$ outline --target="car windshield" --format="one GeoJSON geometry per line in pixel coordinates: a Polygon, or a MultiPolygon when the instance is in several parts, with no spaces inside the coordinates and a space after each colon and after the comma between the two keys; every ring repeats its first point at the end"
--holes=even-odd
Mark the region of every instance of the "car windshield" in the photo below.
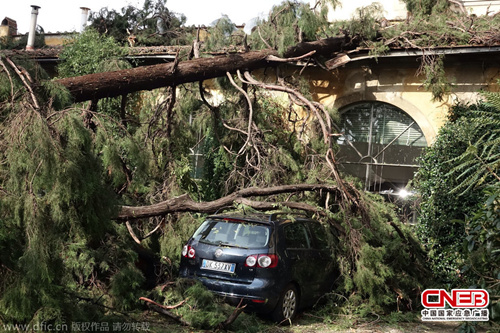
{"type": "Polygon", "coordinates": [[[246,248],[258,248],[265,247],[268,245],[270,233],[270,228],[267,226],[259,224],[246,222],[221,220],[206,220],[199,228],[194,235],[193,238],[200,241],[200,242],[213,244],[246,248]]]}

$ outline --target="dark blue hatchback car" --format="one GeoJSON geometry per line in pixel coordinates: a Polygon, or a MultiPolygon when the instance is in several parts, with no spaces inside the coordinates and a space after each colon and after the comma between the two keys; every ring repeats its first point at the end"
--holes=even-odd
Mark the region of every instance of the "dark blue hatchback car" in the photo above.
{"type": "Polygon", "coordinates": [[[224,297],[233,304],[239,303],[242,298],[247,305],[247,309],[257,312],[270,314],[275,321],[279,322],[293,318],[300,308],[312,305],[323,295],[329,292],[338,274],[336,268],[332,247],[335,238],[321,223],[300,215],[290,215],[282,213],[266,214],[255,214],[229,213],[219,215],[209,216],[185,245],[182,251],[180,270],[181,277],[197,279],[213,292],[224,297]]]}

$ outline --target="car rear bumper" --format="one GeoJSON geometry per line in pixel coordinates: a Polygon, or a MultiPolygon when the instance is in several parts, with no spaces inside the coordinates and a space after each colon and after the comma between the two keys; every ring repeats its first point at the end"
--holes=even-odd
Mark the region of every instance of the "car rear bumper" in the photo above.
{"type": "Polygon", "coordinates": [[[231,305],[238,305],[242,299],[242,303],[247,305],[246,309],[256,312],[263,313],[268,313],[273,311],[277,303],[280,296],[280,293],[284,286],[277,285],[274,281],[262,278],[254,278],[250,284],[242,283],[230,282],[226,280],[222,280],[194,275],[190,275],[188,270],[181,270],[180,277],[195,279],[199,281],[211,291],[215,294],[221,297],[231,305]]]}

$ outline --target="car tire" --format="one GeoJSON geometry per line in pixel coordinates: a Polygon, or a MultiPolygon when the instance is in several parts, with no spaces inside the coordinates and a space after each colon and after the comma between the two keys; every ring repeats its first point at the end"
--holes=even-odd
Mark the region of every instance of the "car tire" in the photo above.
{"type": "Polygon", "coordinates": [[[293,284],[289,284],[283,291],[274,310],[271,314],[273,320],[278,323],[289,324],[294,317],[297,313],[299,302],[299,296],[296,288],[293,284]]]}

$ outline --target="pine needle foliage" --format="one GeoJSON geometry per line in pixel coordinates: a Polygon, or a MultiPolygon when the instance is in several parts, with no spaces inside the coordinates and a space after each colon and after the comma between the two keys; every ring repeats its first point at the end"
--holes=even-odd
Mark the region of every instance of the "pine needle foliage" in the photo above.
{"type": "Polygon", "coordinates": [[[101,8],[98,12],[92,12],[89,19],[91,23],[90,27],[99,32],[99,34],[113,37],[120,45],[143,46],[168,45],[176,45],[188,43],[190,33],[181,28],[187,19],[184,15],[175,13],[167,9],[167,0],[146,0],[141,8],[130,5],[123,7],[119,11],[105,7],[101,8]]]}
{"type": "MultiPolygon", "coordinates": [[[[134,195],[128,197],[127,192],[139,195],[149,191],[149,184],[145,178],[150,169],[148,153],[135,138],[134,134],[138,129],[136,115],[140,108],[140,98],[138,93],[133,93],[119,98],[107,98],[92,102],[91,107],[86,103],[82,103],[81,107],[86,119],[87,127],[93,129],[94,149],[99,153],[103,164],[107,171],[107,180],[115,187],[115,191],[126,201],[133,200],[134,195]],[[87,110],[88,106],[94,110],[87,110]]],[[[111,37],[103,36],[93,29],[87,29],[64,47],[61,57],[63,61],[58,68],[59,74],[65,77],[112,71],[131,67],[130,63],[120,58],[127,53],[127,49],[122,47],[111,37]]]]}
{"type": "Polygon", "coordinates": [[[245,33],[242,31],[237,29],[235,24],[231,21],[227,15],[223,15],[222,17],[215,21],[212,27],[210,27],[209,32],[207,37],[204,41],[204,50],[215,52],[219,52],[226,51],[224,52],[236,51],[238,46],[242,46],[245,33]]]}
{"type": "Polygon", "coordinates": [[[125,65],[118,58],[127,54],[127,49],[122,47],[116,42],[114,38],[110,36],[106,37],[102,36],[94,29],[88,28],[82,33],[74,36],[72,40],[66,44],[59,56],[61,63],[58,67],[59,76],[64,77],[77,76],[112,70],[121,69],[129,67],[125,65]],[[111,64],[116,64],[113,69],[108,66],[111,64]]]}
{"type": "MultiPolygon", "coordinates": [[[[348,309],[353,306],[358,314],[365,315],[376,313],[382,314],[393,311],[396,307],[403,311],[411,309],[412,305],[418,302],[418,291],[430,283],[431,276],[427,264],[427,255],[421,246],[414,237],[412,230],[400,222],[395,212],[395,208],[385,202],[380,196],[366,193],[364,199],[370,207],[370,227],[361,233],[360,248],[354,259],[349,256],[348,244],[343,244],[344,248],[341,252],[340,266],[342,271],[343,282],[340,287],[339,291],[345,293],[349,300],[345,305],[348,309]],[[345,265],[346,262],[352,262],[351,267],[345,265]]],[[[345,225],[347,231],[361,227],[360,222],[355,223],[351,226],[345,225]]]]}
{"type": "MultiPolygon", "coordinates": [[[[200,283],[195,283],[191,280],[180,279],[174,284],[162,289],[159,288],[154,291],[157,297],[162,299],[162,304],[167,305],[177,304],[182,301],[186,301],[183,305],[172,310],[175,315],[180,316],[195,329],[212,330],[217,330],[220,323],[224,322],[231,314],[234,310],[234,307],[224,303],[222,299],[215,296],[200,283]]],[[[230,327],[232,332],[251,333],[265,332],[269,330],[269,326],[256,316],[249,313],[242,312],[230,327]]]]}
{"type": "Polygon", "coordinates": [[[481,46],[496,45],[498,41],[498,28],[500,20],[499,15],[487,16],[470,16],[458,11],[452,10],[449,5],[449,1],[420,1],[406,0],[407,6],[412,15],[404,21],[382,29],[377,22],[373,25],[378,32],[374,38],[367,38],[363,41],[371,50],[371,54],[378,54],[386,52],[390,48],[409,48],[422,50],[421,64],[417,74],[422,74],[424,83],[427,90],[431,91],[435,100],[442,101],[453,91],[453,79],[446,76],[444,57],[438,56],[429,56],[435,47],[445,47],[467,45],[476,45],[481,46]]]}
{"type": "Polygon", "coordinates": [[[0,120],[4,120],[8,115],[17,108],[18,103],[23,103],[29,92],[25,84],[21,78],[12,67],[11,62],[21,71],[26,71],[31,78],[37,80],[41,85],[37,87],[32,87],[37,96],[41,103],[47,104],[56,109],[61,109],[71,104],[71,97],[65,88],[54,82],[48,81],[49,75],[43,69],[36,65],[30,60],[24,57],[18,56],[8,56],[1,54],[0,59],[1,70],[0,73],[0,120]]]}
{"type": "Polygon", "coordinates": [[[3,68],[0,72],[0,98],[1,104],[0,115],[0,119],[4,120],[10,112],[15,106],[16,102],[22,97],[23,97],[26,92],[25,88],[21,80],[15,73],[12,69],[7,68],[7,63],[5,55],[0,55],[0,60],[7,70],[3,68]]]}
{"type": "MultiPolygon", "coordinates": [[[[137,291],[142,289],[143,275],[135,266],[137,255],[131,248],[126,229],[110,220],[116,213],[117,197],[109,183],[101,148],[96,144],[99,133],[88,128],[82,118],[86,114],[79,108],[68,108],[69,94],[65,89],[51,82],[37,82],[46,76],[31,63],[14,59],[15,63],[25,69],[35,81],[32,88],[33,93],[28,92],[26,83],[20,83],[14,71],[3,71],[1,108],[0,143],[0,255],[0,322],[26,324],[31,321],[55,323],[103,318],[105,306],[111,309],[129,309],[138,301],[137,291]]],[[[120,127],[107,115],[96,115],[93,120],[98,122],[103,132],[108,131],[108,143],[117,138],[109,133],[120,127]]],[[[140,170],[139,164],[127,161],[131,165],[140,170]]]]}
{"type": "Polygon", "coordinates": [[[498,33],[496,28],[500,19],[496,16],[482,16],[474,17],[458,12],[447,10],[435,15],[419,15],[411,17],[405,21],[380,30],[381,36],[379,41],[388,46],[399,47],[425,48],[442,47],[453,45],[491,45],[496,43],[498,33]]]}
{"type": "Polygon", "coordinates": [[[406,5],[407,9],[412,15],[419,16],[435,14],[439,14],[445,12],[449,7],[451,3],[447,0],[402,0],[406,5]]]}
{"type": "Polygon", "coordinates": [[[348,20],[337,21],[332,23],[331,31],[343,32],[352,38],[356,38],[366,43],[367,45],[372,46],[372,42],[376,40],[379,36],[380,27],[379,23],[383,16],[383,8],[380,3],[374,1],[371,5],[357,8],[352,17],[348,20]]]}
{"type": "Polygon", "coordinates": [[[314,13],[308,5],[297,1],[285,1],[278,5],[273,7],[267,19],[260,22],[249,38],[252,49],[259,49],[272,48],[277,50],[279,54],[283,54],[288,48],[300,42],[313,41],[317,39],[318,35],[324,29],[320,29],[328,26],[326,15],[318,15],[314,13]]]}
{"type": "MultiPolygon", "coordinates": [[[[118,235],[111,218],[115,213],[116,204],[113,194],[102,180],[102,164],[92,151],[91,138],[78,115],[72,114],[49,126],[37,111],[22,109],[18,113],[12,114],[2,126],[2,154],[3,158],[1,187],[7,194],[1,197],[2,207],[8,207],[2,214],[1,235],[17,235],[14,242],[6,243],[9,238],[1,238],[0,247],[2,251],[13,253],[9,258],[2,258],[2,266],[12,272],[12,279],[9,284],[3,286],[0,306],[4,315],[2,319],[9,322],[26,322],[42,309],[57,314],[57,318],[46,318],[42,319],[60,321],[74,318],[82,314],[68,305],[75,302],[75,297],[89,297],[91,281],[106,280],[120,272],[121,266],[129,264],[123,259],[135,260],[132,253],[127,254],[127,246],[116,241],[117,253],[121,258],[112,256],[113,252],[107,249],[109,237],[118,235]],[[105,261],[108,265],[102,266],[105,261]]],[[[105,293],[104,289],[94,288],[93,293],[105,293]]]]}
{"type": "Polygon", "coordinates": [[[432,93],[432,101],[444,101],[445,99],[452,90],[452,84],[448,78],[445,71],[444,64],[444,58],[443,54],[438,56],[422,56],[422,63],[420,71],[425,78],[423,83],[426,89],[432,93]]]}

